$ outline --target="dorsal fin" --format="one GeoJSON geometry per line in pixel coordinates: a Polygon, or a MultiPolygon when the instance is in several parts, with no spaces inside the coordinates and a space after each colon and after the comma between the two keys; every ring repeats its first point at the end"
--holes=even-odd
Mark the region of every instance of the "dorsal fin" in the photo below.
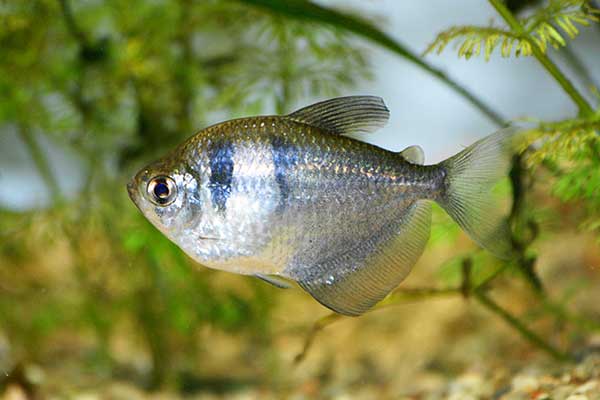
{"type": "Polygon", "coordinates": [[[372,96],[349,96],[336,98],[313,104],[289,114],[288,117],[296,121],[320,128],[330,133],[334,134],[345,135],[357,133],[367,133],[372,132],[384,126],[387,122],[389,118],[389,111],[384,102],[380,97],[372,96]]]}
{"type": "Polygon", "coordinates": [[[422,148],[417,145],[413,145],[415,146],[410,146],[399,153],[404,159],[413,164],[423,165],[425,160],[424,156],[424,152],[422,148]]]}

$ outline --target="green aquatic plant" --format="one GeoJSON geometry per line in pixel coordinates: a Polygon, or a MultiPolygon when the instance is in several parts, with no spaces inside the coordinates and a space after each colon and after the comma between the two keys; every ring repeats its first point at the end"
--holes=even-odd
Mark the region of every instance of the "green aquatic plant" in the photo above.
{"type": "Polygon", "coordinates": [[[277,297],[261,282],[218,284],[211,274],[198,270],[176,247],[142,219],[126,197],[125,184],[136,165],[162,153],[222,113],[232,116],[264,112],[268,108],[289,109],[304,96],[333,97],[371,74],[364,48],[351,41],[348,34],[334,27],[291,21],[241,3],[222,1],[127,1],[79,2],[68,0],[38,0],[29,2],[11,1],[0,4],[0,45],[2,52],[0,59],[0,126],[13,127],[45,184],[49,199],[47,208],[20,213],[5,211],[0,216],[0,335],[6,336],[12,352],[8,360],[0,359],[3,376],[22,363],[42,362],[54,346],[52,338],[58,335],[89,336],[93,345],[83,347],[92,354],[86,366],[108,375],[120,368],[110,343],[123,334],[148,351],[150,369],[136,378],[146,386],[183,385],[181,375],[194,367],[206,344],[198,344],[197,333],[208,327],[260,343],[270,340],[270,316],[277,297]],[[66,193],[49,159],[42,137],[76,156],[85,181],[78,191],[66,193]]]}
{"type": "Polygon", "coordinates": [[[435,53],[440,54],[452,41],[459,44],[458,55],[467,59],[484,54],[485,60],[489,60],[495,49],[500,48],[500,53],[503,57],[516,56],[530,56],[534,54],[533,46],[537,47],[542,53],[546,53],[549,46],[558,49],[567,45],[567,40],[575,38],[579,33],[577,25],[586,26],[599,21],[600,10],[594,9],[584,0],[575,0],[567,1],[553,0],[530,16],[517,21],[521,28],[515,30],[515,26],[509,28],[495,27],[465,26],[453,27],[439,34],[423,54],[435,53]]]}

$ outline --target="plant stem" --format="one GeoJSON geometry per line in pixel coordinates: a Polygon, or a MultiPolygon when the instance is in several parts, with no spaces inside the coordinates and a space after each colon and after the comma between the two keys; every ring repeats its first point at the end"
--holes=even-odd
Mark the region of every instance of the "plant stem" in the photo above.
{"type": "MultiPolygon", "coordinates": [[[[589,4],[591,5],[593,9],[599,9],[600,7],[600,5],[597,0],[589,0],[589,4]]],[[[597,29],[600,33],[600,24],[596,23],[598,24],[593,24],[597,29]]]]}
{"type": "Polygon", "coordinates": [[[55,204],[59,203],[62,199],[62,197],[58,183],[52,172],[46,154],[41,149],[29,126],[23,123],[18,126],[17,132],[18,131],[21,138],[28,149],[35,165],[47,188],[53,202],[55,204]]]}
{"type": "Polygon", "coordinates": [[[331,313],[321,318],[314,323],[312,327],[305,340],[302,351],[294,357],[294,364],[296,365],[302,362],[305,358],[308,352],[311,347],[318,332],[319,332],[327,326],[335,322],[343,317],[343,316],[339,314],[331,313]]]}
{"type": "MultiPolygon", "coordinates": [[[[385,299],[374,307],[370,312],[376,311],[386,307],[431,299],[437,297],[455,296],[461,294],[461,288],[445,288],[441,289],[433,288],[404,288],[396,290],[385,299]]],[[[346,317],[335,313],[331,313],[317,320],[313,325],[306,337],[304,343],[303,348],[299,354],[294,359],[294,364],[299,364],[304,360],[316,337],[319,332],[328,326],[346,317]]]]}
{"type": "Polygon", "coordinates": [[[88,45],[87,39],[85,35],[76,22],[71,9],[70,4],[67,0],[59,0],[65,23],[67,28],[69,32],[74,38],[78,42],[84,47],[88,45]]]}
{"type": "Polygon", "coordinates": [[[578,76],[580,80],[588,89],[593,87],[600,88],[600,86],[595,81],[589,70],[582,61],[573,50],[571,46],[567,46],[562,49],[561,55],[562,55],[564,59],[578,76]]]}
{"type": "Polygon", "coordinates": [[[292,66],[295,61],[293,55],[298,53],[286,30],[285,21],[275,20],[278,46],[278,72],[281,88],[275,100],[277,113],[282,115],[292,111],[290,109],[293,98],[292,88],[290,82],[292,74],[292,66]]]}
{"type": "MultiPolygon", "coordinates": [[[[558,360],[563,361],[569,361],[571,357],[561,352],[545,341],[529,329],[517,318],[502,308],[490,298],[487,296],[486,291],[488,285],[492,281],[502,272],[506,269],[507,264],[499,268],[490,276],[470,291],[471,294],[483,305],[498,315],[514,328],[526,339],[551,355],[558,360]]],[[[545,297],[542,291],[536,290],[534,285],[534,291],[543,301],[545,297]]],[[[467,275],[462,278],[465,280],[469,279],[467,275]]]]}
{"type": "MultiPolygon", "coordinates": [[[[440,297],[449,297],[461,295],[466,298],[473,296],[482,304],[505,320],[527,340],[536,346],[547,352],[553,357],[562,361],[570,361],[571,357],[555,348],[526,327],[524,323],[497,304],[486,295],[486,291],[493,280],[506,270],[508,264],[504,264],[498,268],[488,277],[474,286],[471,282],[469,262],[467,258],[463,265],[463,282],[459,287],[437,288],[401,288],[396,290],[385,299],[374,307],[370,312],[395,305],[404,304],[440,297]]],[[[301,352],[293,359],[296,365],[304,360],[318,333],[328,326],[344,318],[344,316],[335,313],[331,313],[317,320],[313,325],[306,337],[301,352]]]]}
{"type": "Polygon", "coordinates": [[[480,99],[470,92],[463,86],[451,78],[442,71],[428,64],[422,62],[417,64],[436,77],[445,84],[453,89],[477,108],[498,126],[500,127],[506,125],[506,119],[492,109],[480,99]]]}
{"type": "Polygon", "coordinates": [[[305,20],[331,26],[354,34],[360,37],[371,41],[393,52],[430,73],[463,97],[499,126],[505,125],[506,120],[497,112],[463,86],[448,76],[441,70],[429,64],[403,44],[361,18],[325,7],[306,0],[289,0],[284,2],[277,0],[240,0],[246,3],[286,17],[301,20],[305,20]]]}
{"type": "Polygon", "coordinates": [[[478,301],[484,306],[497,315],[514,328],[526,339],[545,351],[554,358],[560,361],[571,361],[573,357],[560,351],[548,343],[525,326],[522,322],[496,303],[482,291],[476,290],[473,294],[478,301]]]}
{"type": "MultiPolygon", "coordinates": [[[[544,53],[537,45],[534,44],[531,46],[533,54],[536,58],[561,86],[576,104],[582,116],[589,116],[593,114],[593,109],[587,101],[577,90],[570,81],[560,70],[544,53]]],[[[513,31],[517,34],[529,38],[524,28],[521,24],[504,4],[501,0],[488,0],[490,3],[502,17],[513,31]]]]}
{"type": "Polygon", "coordinates": [[[402,304],[406,304],[411,302],[415,302],[438,297],[442,297],[458,295],[462,293],[462,288],[444,288],[440,289],[436,288],[402,288],[396,290],[373,308],[370,312],[378,310],[382,308],[402,304]]]}

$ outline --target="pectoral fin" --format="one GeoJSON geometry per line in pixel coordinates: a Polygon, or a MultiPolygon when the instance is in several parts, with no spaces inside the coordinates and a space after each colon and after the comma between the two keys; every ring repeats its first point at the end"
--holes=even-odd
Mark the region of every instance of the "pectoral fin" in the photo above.
{"type": "Polygon", "coordinates": [[[299,285],[323,305],[341,314],[352,316],[361,315],[390,293],[408,274],[424,250],[430,231],[431,207],[427,201],[418,201],[407,209],[399,210],[397,219],[384,224],[378,234],[368,239],[357,242],[348,252],[333,259],[323,260],[319,265],[309,269],[311,273],[299,281],[299,285]]]}
{"type": "Polygon", "coordinates": [[[283,280],[270,275],[256,274],[255,276],[260,279],[278,288],[283,289],[287,289],[291,288],[291,285],[283,280]]]}
{"type": "Polygon", "coordinates": [[[311,105],[296,111],[288,115],[288,118],[313,126],[318,127],[327,132],[332,134],[345,135],[357,133],[370,133],[384,126],[387,122],[389,118],[389,111],[381,98],[373,96],[350,96],[331,99],[311,105]]]}

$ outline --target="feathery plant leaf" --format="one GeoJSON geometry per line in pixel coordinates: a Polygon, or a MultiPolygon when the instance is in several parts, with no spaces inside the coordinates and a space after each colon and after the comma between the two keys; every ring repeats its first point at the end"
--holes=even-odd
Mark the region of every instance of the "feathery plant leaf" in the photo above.
{"type": "Polygon", "coordinates": [[[278,113],[282,114],[290,111],[295,102],[303,96],[333,97],[341,94],[341,90],[356,84],[358,78],[370,78],[370,67],[363,49],[351,42],[348,33],[312,23],[301,23],[297,21],[284,21],[269,14],[263,14],[239,42],[238,63],[225,68],[226,73],[220,78],[229,90],[221,92],[218,100],[226,103],[241,99],[255,99],[259,101],[272,97],[278,113]]]}
{"type": "Polygon", "coordinates": [[[319,5],[307,0],[289,0],[284,2],[277,0],[239,0],[242,2],[289,18],[317,23],[323,25],[328,25],[346,32],[350,32],[360,37],[371,41],[389,50],[426,71],[440,80],[470,102],[490,119],[500,126],[504,124],[505,120],[502,116],[490,107],[460,84],[449,77],[442,71],[429,64],[402,43],[362,18],[338,11],[319,5]]]}
{"type": "MultiPolygon", "coordinates": [[[[592,118],[588,118],[582,119],[578,118],[565,120],[556,122],[542,122],[535,128],[531,129],[524,133],[523,140],[521,144],[521,151],[527,151],[527,161],[530,166],[535,166],[540,164],[545,161],[559,162],[565,160],[580,158],[585,155],[594,156],[600,156],[600,153],[592,154],[587,154],[591,150],[597,149],[600,144],[600,137],[597,133],[600,129],[600,114],[592,118]]],[[[595,161],[600,162],[600,159],[595,161]]]]}
{"type": "Polygon", "coordinates": [[[452,27],[440,33],[425,51],[424,55],[434,52],[439,54],[452,42],[458,43],[458,55],[467,59],[480,55],[482,51],[487,62],[496,48],[500,47],[500,53],[503,57],[516,56],[529,56],[533,54],[533,46],[537,47],[544,54],[550,45],[556,49],[567,45],[565,35],[572,40],[580,33],[576,25],[588,26],[593,22],[600,22],[600,10],[592,7],[587,0],[550,0],[549,4],[539,10],[533,15],[520,21],[525,31],[519,32],[499,27],[462,26],[452,27]]]}
{"type": "Polygon", "coordinates": [[[555,177],[551,192],[563,202],[577,202],[586,212],[581,225],[583,229],[596,232],[600,239],[600,134],[600,114],[597,110],[593,117],[571,119],[555,122],[542,122],[536,127],[525,132],[521,146],[526,164],[532,169],[542,164],[547,167],[554,173],[555,177]]]}

